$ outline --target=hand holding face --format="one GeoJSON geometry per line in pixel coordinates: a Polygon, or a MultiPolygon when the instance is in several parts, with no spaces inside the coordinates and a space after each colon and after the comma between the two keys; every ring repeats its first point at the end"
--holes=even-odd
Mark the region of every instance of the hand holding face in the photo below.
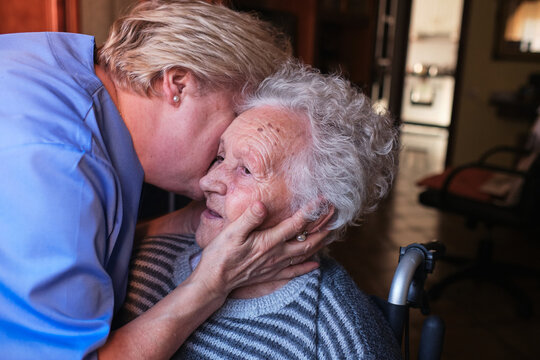
{"type": "Polygon", "coordinates": [[[306,234],[307,240],[300,242],[296,240],[296,236],[302,233],[308,225],[308,221],[303,217],[304,209],[297,211],[294,215],[271,228],[261,231],[252,231],[262,223],[266,215],[266,210],[262,202],[256,202],[246,209],[240,217],[230,224],[205,248],[200,262],[193,275],[197,277],[212,291],[227,295],[231,290],[243,286],[255,284],[271,280],[285,280],[304,274],[318,267],[317,263],[313,261],[305,261],[310,258],[324,246],[324,237],[330,232],[322,231],[306,234]]]}

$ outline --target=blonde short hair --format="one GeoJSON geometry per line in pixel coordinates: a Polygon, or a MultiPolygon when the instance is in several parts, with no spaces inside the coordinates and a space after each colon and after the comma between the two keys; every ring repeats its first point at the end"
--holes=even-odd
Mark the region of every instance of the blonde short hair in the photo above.
{"type": "Polygon", "coordinates": [[[157,94],[153,86],[157,80],[161,79],[165,71],[173,69],[182,69],[191,73],[199,82],[200,89],[211,90],[231,90],[235,92],[255,89],[262,80],[276,70],[291,55],[291,48],[289,40],[269,24],[260,20],[253,15],[234,11],[222,5],[211,4],[204,1],[178,0],[152,0],[143,2],[136,6],[126,15],[116,20],[111,29],[108,39],[98,53],[99,63],[105,66],[120,87],[127,88],[148,96],[157,94]]]}

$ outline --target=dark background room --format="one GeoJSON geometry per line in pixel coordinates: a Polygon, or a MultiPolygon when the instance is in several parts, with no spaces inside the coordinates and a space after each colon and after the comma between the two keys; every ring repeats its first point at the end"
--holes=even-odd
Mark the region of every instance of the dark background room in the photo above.
{"type": "MultiPolygon", "coordinates": [[[[426,285],[430,313],[440,316],[447,325],[441,359],[539,359],[540,307],[540,196],[540,159],[534,156],[540,151],[540,17],[540,0],[223,0],[226,5],[244,11],[257,11],[262,18],[272,22],[290,36],[296,56],[326,72],[341,72],[366,93],[380,111],[389,111],[402,125],[400,166],[393,190],[376,211],[365,219],[361,226],[350,229],[344,241],[330,245],[330,254],[342,263],[363,291],[383,298],[387,297],[402,245],[439,241],[446,246],[446,254],[438,262],[426,285]],[[440,285],[443,279],[465,269],[458,281],[440,285]],[[503,150],[483,162],[482,154],[495,147],[503,150]],[[449,172],[457,168],[462,174],[449,172]]],[[[1,0],[0,5],[0,33],[31,31],[68,31],[95,35],[97,46],[106,39],[109,25],[135,0],[1,0]]],[[[139,218],[148,218],[185,206],[186,199],[145,186],[139,218]]],[[[425,317],[418,309],[411,309],[410,328],[411,357],[416,358],[422,323],[425,317]]]]}

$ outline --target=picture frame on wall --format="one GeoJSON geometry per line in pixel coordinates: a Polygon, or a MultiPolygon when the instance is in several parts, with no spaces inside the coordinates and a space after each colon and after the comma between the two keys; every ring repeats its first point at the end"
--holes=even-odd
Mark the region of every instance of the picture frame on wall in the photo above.
{"type": "Polygon", "coordinates": [[[495,59],[502,60],[533,61],[540,62],[540,0],[498,0],[497,8],[495,36],[493,55],[495,59]]]}

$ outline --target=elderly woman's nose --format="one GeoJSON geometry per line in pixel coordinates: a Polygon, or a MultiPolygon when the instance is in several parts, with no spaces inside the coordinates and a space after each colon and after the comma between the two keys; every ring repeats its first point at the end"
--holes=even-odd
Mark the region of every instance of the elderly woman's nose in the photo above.
{"type": "Polygon", "coordinates": [[[223,180],[223,176],[220,176],[218,171],[211,169],[207,174],[200,179],[199,184],[201,189],[205,192],[214,192],[222,194],[226,193],[226,186],[223,180]]]}

